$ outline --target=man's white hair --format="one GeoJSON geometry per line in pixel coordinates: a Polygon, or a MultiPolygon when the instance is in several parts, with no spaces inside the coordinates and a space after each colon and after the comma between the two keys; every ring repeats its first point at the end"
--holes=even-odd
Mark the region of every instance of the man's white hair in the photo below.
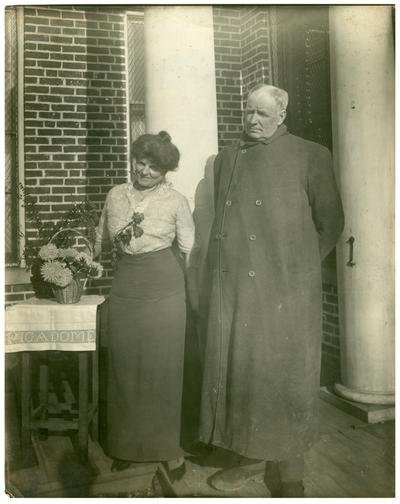
{"type": "Polygon", "coordinates": [[[269,95],[273,97],[276,103],[282,110],[286,110],[288,105],[289,99],[288,93],[284,90],[274,86],[261,83],[255,86],[250,90],[248,94],[247,99],[256,91],[262,91],[269,95]]]}

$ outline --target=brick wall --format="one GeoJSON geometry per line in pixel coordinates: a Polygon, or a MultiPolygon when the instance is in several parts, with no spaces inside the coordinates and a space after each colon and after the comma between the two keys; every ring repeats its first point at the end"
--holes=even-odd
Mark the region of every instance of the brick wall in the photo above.
{"type": "MultiPolygon", "coordinates": [[[[107,7],[52,6],[48,7],[27,7],[24,12],[25,130],[25,187],[38,203],[38,209],[48,220],[59,219],[75,203],[87,198],[100,209],[107,193],[111,187],[127,180],[127,121],[124,31],[124,18],[120,10],[107,7]]],[[[89,284],[88,293],[106,293],[111,282],[109,267],[104,277],[89,284]]],[[[26,234],[28,239],[35,238],[35,230],[27,223],[26,234]]]]}
{"type": "Polygon", "coordinates": [[[34,291],[33,293],[32,287],[30,283],[22,283],[24,284],[5,285],[5,305],[7,306],[13,304],[17,302],[24,301],[34,296],[34,291]]]}
{"type": "Polygon", "coordinates": [[[265,7],[253,6],[241,9],[241,40],[242,62],[243,88],[244,95],[247,96],[248,91],[257,83],[262,82],[272,84],[272,72],[270,54],[270,37],[268,20],[269,16],[269,9],[265,7]]]}
{"type": "Polygon", "coordinates": [[[240,9],[221,6],[213,8],[215,58],[218,131],[218,140],[220,148],[230,144],[239,137],[242,130],[242,119],[241,96],[240,90],[241,82],[241,13],[240,9]]]}
{"type": "Polygon", "coordinates": [[[338,297],[337,288],[335,285],[324,283],[323,286],[323,330],[321,380],[322,385],[333,383],[340,380],[340,351],[338,297]]]}
{"type": "Polygon", "coordinates": [[[272,83],[272,73],[269,42],[269,9],[265,7],[228,7],[222,6],[213,8],[216,73],[217,110],[218,122],[218,139],[220,148],[230,144],[239,138],[242,130],[242,109],[249,89],[257,83],[263,81],[267,83],[272,83]]]}

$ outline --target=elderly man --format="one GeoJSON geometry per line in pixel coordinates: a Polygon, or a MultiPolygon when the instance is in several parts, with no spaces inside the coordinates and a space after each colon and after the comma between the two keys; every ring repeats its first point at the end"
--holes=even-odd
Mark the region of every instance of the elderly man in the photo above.
{"type": "Polygon", "coordinates": [[[230,450],[240,456],[236,466],[218,472],[211,479],[211,485],[220,490],[235,491],[252,479],[263,477],[273,496],[304,496],[303,478],[304,452],[316,441],[322,329],[321,260],[332,250],[343,228],[343,212],[331,165],[329,149],[290,134],[284,124],[289,96],[285,91],[269,85],[258,85],[249,94],[245,116],[245,129],[240,142],[219,152],[214,164],[215,193],[215,215],[211,232],[199,309],[205,341],[200,434],[200,441],[230,450]]]}

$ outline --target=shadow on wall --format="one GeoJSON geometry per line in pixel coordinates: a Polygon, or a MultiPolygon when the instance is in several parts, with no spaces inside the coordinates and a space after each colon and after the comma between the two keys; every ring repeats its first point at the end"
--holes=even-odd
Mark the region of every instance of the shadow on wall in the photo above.
{"type": "MultiPolygon", "coordinates": [[[[204,341],[201,332],[198,318],[188,304],[187,311],[187,323],[185,349],[184,377],[182,407],[182,445],[186,450],[190,451],[198,441],[198,430],[201,395],[202,371],[201,358],[204,341]]],[[[195,193],[195,207],[193,213],[193,218],[195,223],[196,243],[192,258],[193,262],[199,266],[198,276],[200,289],[204,271],[205,261],[210,233],[214,215],[214,182],[213,171],[215,155],[208,157],[204,171],[204,176],[198,184],[195,193]]]]}
{"type": "Polygon", "coordinates": [[[214,217],[214,161],[216,156],[212,155],[207,159],[204,171],[204,176],[198,184],[195,193],[195,205],[193,213],[193,217],[195,224],[196,245],[194,261],[199,265],[199,279],[203,278],[205,258],[206,256],[211,229],[214,217]]]}

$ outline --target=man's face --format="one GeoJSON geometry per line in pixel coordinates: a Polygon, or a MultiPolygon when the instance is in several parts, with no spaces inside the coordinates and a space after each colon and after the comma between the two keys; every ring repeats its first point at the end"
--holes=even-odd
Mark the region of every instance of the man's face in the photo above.
{"type": "Polygon", "coordinates": [[[268,138],[274,134],[278,127],[284,120],[286,115],[285,111],[280,109],[275,100],[269,93],[264,90],[257,90],[249,96],[245,113],[245,131],[248,136],[255,140],[260,140],[268,138]]]}

